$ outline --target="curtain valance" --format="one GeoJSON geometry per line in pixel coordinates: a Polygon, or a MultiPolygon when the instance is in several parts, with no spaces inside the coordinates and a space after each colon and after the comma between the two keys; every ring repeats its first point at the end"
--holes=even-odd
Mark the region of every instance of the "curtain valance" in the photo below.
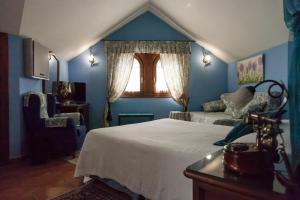
{"type": "Polygon", "coordinates": [[[106,49],[107,53],[161,53],[180,54],[191,54],[191,42],[187,41],[105,41],[106,49]]]}

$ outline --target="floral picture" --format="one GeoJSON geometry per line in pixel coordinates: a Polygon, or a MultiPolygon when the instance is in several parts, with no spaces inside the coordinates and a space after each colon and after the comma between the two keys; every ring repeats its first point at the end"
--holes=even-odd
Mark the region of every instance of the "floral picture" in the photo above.
{"type": "Polygon", "coordinates": [[[264,69],[263,58],[263,54],[257,56],[246,59],[237,63],[237,69],[238,83],[240,84],[253,83],[257,83],[264,80],[264,69]]]}

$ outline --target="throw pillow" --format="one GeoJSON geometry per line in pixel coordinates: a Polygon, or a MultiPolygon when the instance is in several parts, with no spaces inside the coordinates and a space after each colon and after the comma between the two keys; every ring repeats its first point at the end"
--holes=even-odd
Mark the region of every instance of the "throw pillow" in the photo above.
{"type": "Polygon", "coordinates": [[[220,112],[225,110],[226,108],[226,106],[222,100],[215,100],[217,101],[213,101],[207,102],[202,105],[203,107],[204,112],[220,112]]]}
{"type": "Polygon", "coordinates": [[[265,109],[267,105],[267,102],[258,102],[251,100],[253,101],[251,101],[244,107],[240,110],[239,111],[232,113],[234,114],[233,117],[234,118],[238,119],[243,117],[249,113],[250,112],[263,112],[265,109]]]}
{"type": "Polygon", "coordinates": [[[254,95],[253,96],[255,89],[254,91],[253,87],[243,87],[232,93],[230,93],[225,95],[221,95],[221,98],[226,106],[225,114],[229,114],[233,116],[234,118],[238,118],[235,116],[240,116],[240,110],[252,100],[254,95]]]}
{"type": "Polygon", "coordinates": [[[241,87],[236,91],[226,96],[225,98],[233,104],[236,109],[239,109],[243,107],[249,102],[253,99],[254,94],[255,90],[253,92],[252,87],[241,87]]]}
{"type": "Polygon", "coordinates": [[[225,97],[231,93],[225,93],[221,95],[220,98],[223,102],[225,104],[226,108],[224,112],[224,114],[231,115],[233,111],[232,112],[232,107],[229,105],[230,103],[225,97]]]}

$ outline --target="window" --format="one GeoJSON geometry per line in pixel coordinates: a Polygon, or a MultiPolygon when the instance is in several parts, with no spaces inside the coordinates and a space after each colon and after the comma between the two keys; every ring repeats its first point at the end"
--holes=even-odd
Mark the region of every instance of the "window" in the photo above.
{"type": "Polygon", "coordinates": [[[134,60],[131,74],[123,96],[124,97],[170,97],[168,90],[164,77],[163,69],[161,63],[159,54],[147,54],[142,53],[136,54],[134,60]]]}

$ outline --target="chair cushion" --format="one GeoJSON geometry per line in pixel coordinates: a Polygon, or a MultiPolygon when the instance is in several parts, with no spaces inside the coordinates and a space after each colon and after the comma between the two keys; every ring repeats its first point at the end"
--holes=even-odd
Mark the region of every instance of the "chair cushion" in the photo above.
{"type": "Polygon", "coordinates": [[[55,117],[53,118],[46,118],[45,121],[45,127],[50,128],[66,127],[67,127],[68,118],[66,117],[55,117]]]}
{"type": "Polygon", "coordinates": [[[73,121],[75,126],[79,126],[80,124],[80,118],[81,114],[79,112],[75,112],[73,113],[65,113],[55,114],[54,117],[64,117],[71,118],[73,121]]]}

